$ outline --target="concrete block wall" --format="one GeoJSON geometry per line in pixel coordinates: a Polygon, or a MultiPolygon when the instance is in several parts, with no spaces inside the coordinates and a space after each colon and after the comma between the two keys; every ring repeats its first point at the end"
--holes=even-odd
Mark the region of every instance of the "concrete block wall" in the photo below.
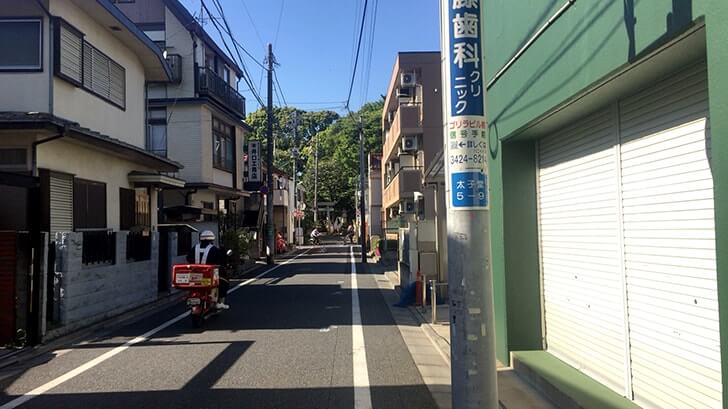
{"type": "Polygon", "coordinates": [[[60,322],[62,326],[88,325],[157,299],[158,261],[158,251],[159,237],[157,232],[152,232],[152,248],[150,260],[130,263],[126,262],[126,240],[128,232],[116,232],[116,263],[112,265],[94,266],[86,266],[82,265],[83,233],[71,232],[59,234],[61,239],[57,244],[56,252],[60,270],[60,287],[61,291],[60,302],[60,322]]]}

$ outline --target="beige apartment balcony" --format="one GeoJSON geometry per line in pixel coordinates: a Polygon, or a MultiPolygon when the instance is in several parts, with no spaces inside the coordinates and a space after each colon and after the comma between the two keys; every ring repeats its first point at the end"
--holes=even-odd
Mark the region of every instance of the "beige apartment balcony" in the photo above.
{"type": "Polygon", "coordinates": [[[397,154],[401,141],[403,135],[414,135],[423,133],[421,115],[421,105],[400,105],[396,112],[384,142],[382,163],[385,163],[397,154]]]}
{"type": "Polygon", "coordinates": [[[273,202],[274,206],[283,206],[288,207],[290,203],[289,200],[289,194],[288,190],[279,189],[275,189],[273,192],[273,202]]]}
{"type": "Polygon", "coordinates": [[[402,168],[394,177],[391,181],[383,190],[382,204],[384,209],[389,208],[396,204],[403,199],[408,198],[413,198],[414,192],[422,190],[421,186],[422,182],[422,172],[421,168],[415,167],[410,168],[402,168]]]}

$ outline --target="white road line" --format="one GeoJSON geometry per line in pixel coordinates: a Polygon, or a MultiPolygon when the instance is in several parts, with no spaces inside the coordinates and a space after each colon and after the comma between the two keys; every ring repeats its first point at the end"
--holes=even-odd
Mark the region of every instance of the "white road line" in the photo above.
{"type": "MultiPolygon", "coordinates": [[[[170,326],[187,317],[191,313],[188,311],[169,320],[149,331],[129,341],[124,344],[109,351],[51,381],[34,389],[27,393],[1,406],[0,409],[14,409],[34,398],[45,393],[54,388],[79,375],[120,353],[124,351],[133,345],[147,341],[152,336],[170,326]]],[[[263,272],[255,277],[247,280],[230,289],[227,293],[231,293],[242,287],[249,284],[282,266],[289,263],[308,252],[308,249],[300,254],[263,272]]]]}
{"type": "Polygon", "coordinates": [[[353,341],[352,345],[353,359],[354,409],[372,409],[372,404],[365,345],[358,292],[357,283],[357,274],[353,246],[350,247],[351,261],[351,280],[352,302],[352,331],[353,341]]]}

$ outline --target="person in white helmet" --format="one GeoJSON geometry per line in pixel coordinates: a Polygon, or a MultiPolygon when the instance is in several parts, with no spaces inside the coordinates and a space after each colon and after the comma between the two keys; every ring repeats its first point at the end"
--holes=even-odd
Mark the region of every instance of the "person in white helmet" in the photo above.
{"type": "Polygon", "coordinates": [[[229,307],[225,302],[225,300],[229,286],[226,269],[224,268],[226,264],[225,253],[214,244],[215,236],[213,232],[206,230],[200,234],[200,243],[192,247],[187,256],[187,262],[191,264],[218,265],[220,269],[219,294],[217,308],[220,309],[228,309],[229,307]]]}

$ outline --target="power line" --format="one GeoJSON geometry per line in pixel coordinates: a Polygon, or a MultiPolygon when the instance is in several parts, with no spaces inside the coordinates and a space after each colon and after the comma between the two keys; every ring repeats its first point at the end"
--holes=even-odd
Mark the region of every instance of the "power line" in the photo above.
{"type": "Polygon", "coordinates": [[[265,47],[264,41],[263,41],[259,31],[251,14],[248,8],[247,7],[245,0],[241,0],[241,2],[250,22],[259,41],[261,46],[265,47]]]}
{"type": "MultiPolygon", "coordinates": [[[[217,0],[213,0],[220,13],[227,28],[226,32],[233,42],[238,58],[240,61],[244,74],[243,79],[249,87],[251,92],[261,106],[265,106],[264,102],[257,91],[255,90],[247,72],[244,62],[236,45],[236,41],[231,33],[223,12],[217,0]]],[[[233,55],[224,38],[223,31],[215,19],[211,18],[211,21],[216,29],[226,49],[232,58],[233,55]]],[[[203,8],[210,17],[213,17],[203,0],[200,0],[203,8]]]]}
{"type": "MultiPolygon", "coordinates": [[[[213,0],[218,10],[221,14],[222,19],[226,27],[223,31],[225,31],[231,39],[236,48],[240,48],[250,58],[258,65],[264,69],[266,69],[263,63],[262,63],[254,56],[238,41],[233,36],[221,5],[218,0],[213,0]]],[[[208,9],[205,7],[206,11],[208,9]]],[[[210,14],[208,10],[208,15],[210,14]]]]}
{"type": "Polygon", "coordinates": [[[284,7],[285,3],[285,0],[281,0],[281,6],[278,19],[278,22],[275,35],[274,38],[274,44],[277,44],[279,34],[282,20],[284,7]]]}
{"type": "Polygon", "coordinates": [[[378,9],[378,0],[374,0],[373,11],[371,20],[370,29],[367,39],[368,39],[368,49],[365,67],[366,67],[362,81],[362,94],[361,96],[363,105],[366,102],[369,86],[373,53],[375,37],[376,25],[378,9]]]}
{"type": "MultiPolygon", "coordinates": [[[[218,0],[213,0],[216,7],[222,18],[223,22],[225,26],[225,30],[228,35],[232,41],[237,55],[244,73],[244,80],[250,89],[251,93],[257,94],[258,101],[262,106],[259,89],[254,89],[254,85],[252,81],[252,76],[250,75],[244,60],[240,53],[239,48],[244,48],[240,45],[236,44],[237,42],[233,35],[230,27],[228,23],[222,6],[218,0]]],[[[256,60],[253,58],[254,62],[256,60]]],[[[218,30],[219,33],[219,27],[218,30]]]]}
{"type": "Polygon", "coordinates": [[[350,102],[355,79],[358,62],[365,22],[368,0],[364,0],[364,6],[359,34],[359,37],[356,51],[356,55],[352,72],[352,76],[349,88],[346,106],[348,110],[350,102]]]}
{"type": "Polygon", "coordinates": [[[283,94],[283,91],[277,76],[277,71],[275,70],[273,71],[275,83],[277,84],[277,88],[280,92],[281,98],[283,100],[284,106],[288,106],[288,103],[287,103],[283,94]]]}

